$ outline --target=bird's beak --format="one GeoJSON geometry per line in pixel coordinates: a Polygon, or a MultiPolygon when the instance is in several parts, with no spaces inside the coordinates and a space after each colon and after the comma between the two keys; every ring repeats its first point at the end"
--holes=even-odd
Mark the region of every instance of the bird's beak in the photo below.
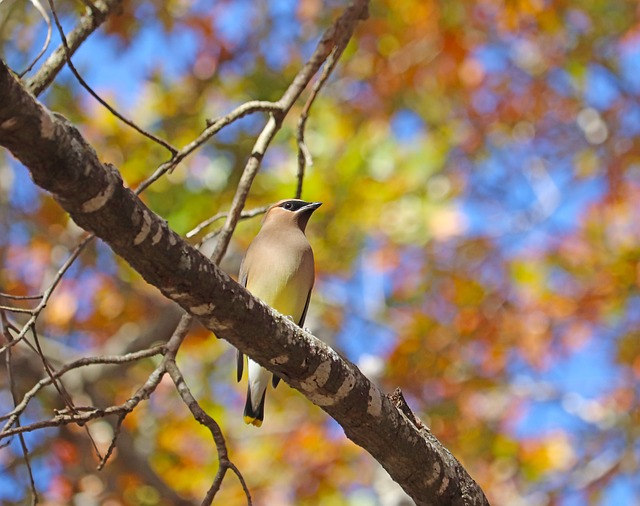
{"type": "Polygon", "coordinates": [[[298,210],[298,212],[305,212],[309,211],[312,212],[319,208],[322,204],[322,202],[312,202],[303,207],[298,210]]]}

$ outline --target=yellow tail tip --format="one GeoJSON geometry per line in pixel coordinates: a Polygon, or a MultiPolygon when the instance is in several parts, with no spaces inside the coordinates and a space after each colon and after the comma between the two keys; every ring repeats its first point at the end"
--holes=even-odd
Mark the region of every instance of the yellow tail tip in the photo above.
{"type": "Polygon", "coordinates": [[[253,425],[257,427],[261,427],[263,421],[249,416],[244,416],[244,422],[247,424],[253,425]]]}

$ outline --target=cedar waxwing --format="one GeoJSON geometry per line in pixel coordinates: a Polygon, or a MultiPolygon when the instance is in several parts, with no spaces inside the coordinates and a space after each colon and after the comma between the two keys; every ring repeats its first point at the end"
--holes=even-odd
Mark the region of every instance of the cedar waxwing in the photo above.
{"type": "MultiPolygon", "coordinates": [[[[315,276],[313,252],[304,232],[311,215],[321,205],[320,201],[311,203],[296,199],[281,201],[271,206],[267,211],[260,231],[250,245],[240,267],[239,282],[255,296],[302,327],[306,316],[315,276]]],[[[266,390],[270,378],[275,389],[280,379],[248,358],[248,385],[244,416],[245,423],[260,427],[263,421],[266,390]]],[[[244,365],[244,355],[238,351],[237,356],[237,380],[241,381],[244,365]]]]}

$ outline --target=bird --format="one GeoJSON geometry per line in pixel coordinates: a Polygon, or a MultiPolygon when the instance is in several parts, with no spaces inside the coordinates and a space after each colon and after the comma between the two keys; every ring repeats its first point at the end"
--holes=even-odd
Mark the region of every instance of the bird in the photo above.
{"type": "MultiPolygon", "coordinates": [[[[298,199],[280,200],[268,208],[260,230],[249,246],[242,261],[239,274],[239,281],[250,293],[293,321],[302,328],[308,310],[311,293],[315,279],[314,255],[310,244],[305,234],[306,227],[311,216],[322,204],[321,202],[308,202],[298,199]]],[[[245,423],[260,427],[263,422],[266,391],[270,378],[274,389],[281,379],[248,358],[248,378],[247,395],[243,418],[245,423]]],[[[237,350],[237,381],[241,382],[245,363],[243,353],[237,350]]]]}

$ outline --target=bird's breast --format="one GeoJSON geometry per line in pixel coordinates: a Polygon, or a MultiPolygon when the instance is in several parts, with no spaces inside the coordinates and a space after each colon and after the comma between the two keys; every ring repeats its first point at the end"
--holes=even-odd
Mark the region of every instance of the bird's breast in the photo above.
{"type": "Polygon", "coordinates": [[[302,315],[308,295],[314,283],[314,268],[313,253],[307,243],[293,247],[287,247],[286,243],[273,242],[269,245],[262,245],[260,255],[255,258],[251,269],[247,274],[247,289],[254,295],[284,315],[292,317],[297,324],[302,315]]]}

